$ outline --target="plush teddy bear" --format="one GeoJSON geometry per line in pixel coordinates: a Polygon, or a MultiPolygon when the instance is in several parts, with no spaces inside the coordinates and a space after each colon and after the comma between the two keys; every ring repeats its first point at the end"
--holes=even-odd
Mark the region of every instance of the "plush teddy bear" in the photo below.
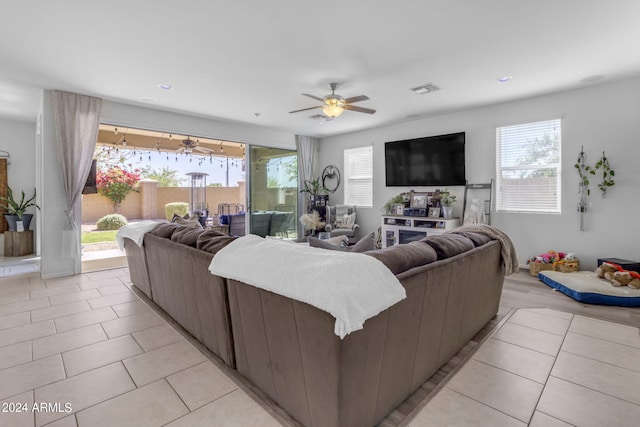
{"type": "Polygon", "coordinates": [[[640,289],[640,278],[636,277],[632,277],[631,281],[626,285],[628,286],[635,289],[640,289]]]}
{"type": "Polygon", "coordinates": [[[640,289],[640,274],[636,272],[623,270],[617,266],[609,263],[604,263],[595,270],[598,277],[604,278],[610,282],[614,287],[627,286],[636,289],[640,289]]]}
{"type": "Polygon", "coordinates": [[[616,267],[614,265],[605,262],[600,265],[595,271],[598,277],[603,278],[610,281],[614,278],[614,273],[618,271],[616,267]]]}
{"type": "Polygon", "coordinates": [[[631,281],[633,279],[631,275],[628,271],[617,271],[613,273],[613,277],[610,280],[612,285],[616,287],[628,285],[631,281]]]}

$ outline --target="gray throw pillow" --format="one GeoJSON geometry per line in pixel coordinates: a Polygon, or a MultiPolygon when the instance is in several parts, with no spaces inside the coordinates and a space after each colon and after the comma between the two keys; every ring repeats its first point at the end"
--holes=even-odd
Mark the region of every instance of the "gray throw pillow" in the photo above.
{"type": "Polygon", "coordinates": [[[358,240],[359,241],[352,246],[350,246],[350,251],[355,252],[364,252],[376,249],[375,242],[375,236],[373,232],[358,240]]]}
{"type": "Polygon", "coordinates": [[[351,246],[344,246],[330,242],[331,239],[323,240],[312,237],[309,237],[308,240],[309,246],[332,250],[355,252],[364,252],[375,249],[375,245],[374,232],[369,234],[361,239],[355,244],[351,246]]]}
{"type": "Polygon", "coordinates": [[[309,246],[331,250],[346,251],[347,247],[348,238],[345,236],[340,236],[339,235],[340,239],[333,238],[329,239],[319,239],[315,237],[309,236],[307,239],[309,246]]]}
{"type": "Polygon", "coordinates": [[[181,226],[175,223],[161,223],[152,229],[149,233],[161,237],[166,238],[170,238],[175,231],[181,226]]]}
{"type": "Polygon", "coordinates": [[[195,248],[199,237],[203,232],[203,230],[198,228],[186,227],[183,226],[178,229],[172,234],[170,239],[175,242],[190,246],[195,248]]]}
{"type": "Polygon", "coordinates": [[[199,221],[197,217],[195,217],[192,219],[188,219],[188,220],[178,217],[176,218],[175,218],[173,222],[187,227],[201,229],[203,228],[199,221]]]}

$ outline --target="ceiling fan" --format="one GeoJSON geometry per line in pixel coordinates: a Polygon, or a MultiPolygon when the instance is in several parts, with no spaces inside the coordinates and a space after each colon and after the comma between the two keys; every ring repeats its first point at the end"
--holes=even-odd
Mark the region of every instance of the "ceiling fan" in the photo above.
{"type": "Polygon", "coordinates": [[[372,114],[376,112],[375,110],[351,105],[354,103],[370,99],[366,95],[362,95],[344,99],[341,95],[335,94],[335,90],[339,87],[339,83],[330,83],[329,86],[332,93],[321,98],[308,94],[301,94],[319,101],[323,101],[323,105],[316,106],[292,111],[289,113],[294,113],[318,108],[322,108],[324,114],[332,119],[342,114],[345,110],[349,110],[363,113],[372,114]]]}
{"type": "Polygon", "coordinates": [[[188,138],[181,141],[181,145],[178,149],[174,150],[179,153],[190,154],[196,152],[206,154],[212,154],[213,150],[199,146],[198,139],[194,140],[187,137],[188,138]]]}

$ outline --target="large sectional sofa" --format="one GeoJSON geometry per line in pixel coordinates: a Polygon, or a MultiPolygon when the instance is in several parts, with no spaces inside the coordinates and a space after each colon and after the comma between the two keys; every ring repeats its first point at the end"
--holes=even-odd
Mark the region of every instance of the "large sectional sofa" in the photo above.
{"type": "MultiPolygon", "coordinates": [[[[387,266],[406,290],[406,298],[366,321],[363,328],[341,339],[334,332],[334,316],[313,306],[238,281],[214,276],[207,268],[214,255],[235,238],[210,231],[195,230],[187,231],[173,224],[161,224],[145,235],[142,248],[124,239],[133,283],[197,339],[305,426],[373,426],[380,422],[449,360],[497,313],[505,272],[500,243],[482,234],[470,232],[429,237],[419,242],[366,252],[387,266]]],[[[293,265],[279,268],[297,268],[293,265]]]]}

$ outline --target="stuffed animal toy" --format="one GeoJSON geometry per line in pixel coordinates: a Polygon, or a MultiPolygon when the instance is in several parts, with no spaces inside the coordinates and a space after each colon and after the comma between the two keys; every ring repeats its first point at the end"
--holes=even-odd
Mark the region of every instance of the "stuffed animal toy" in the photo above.
{"type": "Polygon", "coordinates": [[[604,262],[595,271],[598,277],[611,281],[613,278],[614,273],[619,270],[612,264],[604,262]]]}
{"type": "Polygon", "coordinates": [[[625,286],[629,284],[631,282],[632,278],[631,274],[627,271],[617,271],[613,273],[613,278],[611,279],[611,283],[614,287],[625,286]]]}
{"type": "Polygon", "coordinates": [[[616,287],[623,286],[627,286],[636,289],[640,289],[640,273],[633,271],[624,270],[621,266],[611,263],[604,263],[596,269],[596,273],[598,276],[610,281],[612,285],[616,287]]]}
{"type": "Polygon", "coordinates": [[[640,278],[636,277],[632,277],[631,281],[626,285],[628,286],[635,289],[640,289],[640,278]]]}

